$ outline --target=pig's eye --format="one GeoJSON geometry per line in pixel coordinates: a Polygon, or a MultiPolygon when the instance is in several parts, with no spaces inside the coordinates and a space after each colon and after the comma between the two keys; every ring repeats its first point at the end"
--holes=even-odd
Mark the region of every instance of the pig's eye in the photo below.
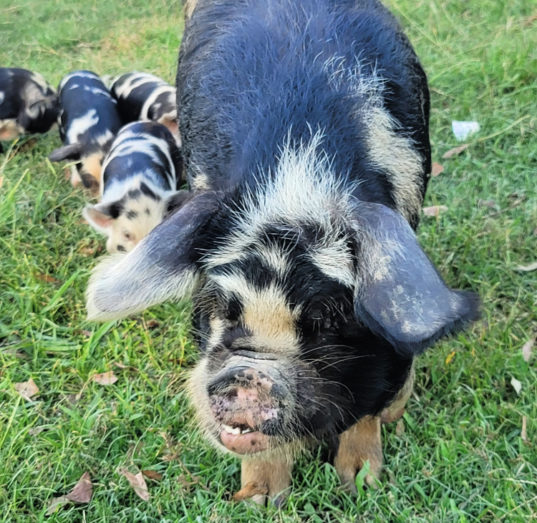
{"type": "Polygon", "coordinates": [[[314,331],[318,332],[337,328],[337,322],[334,316],[334,311],[329,308],[325,303],[317,303],[310,306],[306,312],[305,319],[306,326],[314,331]]]}

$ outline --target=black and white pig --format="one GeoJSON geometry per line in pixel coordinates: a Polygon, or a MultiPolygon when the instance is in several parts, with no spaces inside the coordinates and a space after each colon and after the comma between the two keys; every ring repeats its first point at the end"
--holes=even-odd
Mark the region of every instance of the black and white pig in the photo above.
{"type": "Polygon", "coordinates": [[[108,236],[106,247],[110,253],[129,251],[157,225],[161,222],[185,191],[178,191],[181,183],[182,167],[181,153],[173,137],[166,127],[156,122],[136,122],[124,126],[117,135],[104,161],[100,188],[101,200],[99,204],[86,206],[82,214],[91,226],[108,236]]]}
{"type": "Polygon", "coordinates": [[[114,80],[111,86],[111,91],[118,103],[118,109],[124,122],[130,122],[140,120],[149,120],[156,121],[166,126],[174,136],[178,137],[176,89],[157,76],[147,73],[137,71],[124,74],[114,80]]]}
{"type": "Polygon", "coordinates": [[[40,74],[21,68],[0,68],[0,140],[11,140],[22,134],[29,133],[46,133],[56,121],[59,109],[56,91],[52,88],[40,74]]]}
{"type": "Polygon", "coordinates": [[[184,30],[177,78],[184,160],[190,185],[195,189],[190,199],[122,259],[107,259],[95,269],[87,291],[88,317],[100,320],[123,317],[164,301],[194,297],[193,321],[202,355],[189,380],[190,394],[205,435],[218,448],[242,457],[242,485],[254,482],[274,498],[289,488],[294,454],[304,445],[313,441],[336,441],[334,464],[343,482],[352,488],[356,472],[369,460],[368,482],[375,482],[382,468],[381,421],[400,417],[413,386],[413,359],[446,334],[454,333],[479,316],[479,299],[474,293],[450,290],[419,244],[415,233],[430,171],[429,98],[426,76],[407,38],[389,12],[377,0],[199,0],[184,30]]]}
{"type": "Polygon", "coordinates": [[[101,176],[102,162],[122,124],[117,108],[117,103],[98,75],[90,71],[82,70],[73,72],[64,77],[59,86],[59,97],[61,110],[59,118],[60,134],[64,146],[55,150],[49,155],[49,159],[54,162],[66,160],[77,162],[71,169],[71,184],[76,187],[80,182],[94,193],[98,192],[101,176]]]}

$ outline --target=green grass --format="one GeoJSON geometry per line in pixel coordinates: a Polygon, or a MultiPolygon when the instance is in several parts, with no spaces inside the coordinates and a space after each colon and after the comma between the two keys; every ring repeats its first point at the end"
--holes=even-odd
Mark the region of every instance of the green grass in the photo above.
{"type": "MultiPolygon", "coordinates": [[[[288,504],[282,511],[229,502],[231,494],[239,488],[239,462],[210,448],[192,427],[191,414],[182,388],[185,374],[197,358],[189,332],[189,305],[165,305],[146,312],[140,317],[113,324],[97,325],[84,322],[84,291],[90,269],[103,251],[103,240],[80,220],[86,195],[70,187],[60,166],[50,164],[45,157],[60,142],[55,133],[17,143],[0,158],[0,419],[0,520],[5,521],[284,521],[528,521],[537,518],[537,356],[526,364],[519,351],[524,342],[537,334],[537,271],[524,273],[513,268],[537,260],[537,81],[537,22],[526,22],[537,10],[533,0],[389,0],[389,5],[402,21],[427,70],[431,82],[433,159],[443,164],[446,170],[430,183],[426,205],[443,204],[449,209],[438,218],[424,218],[419,233],[421,242],[452,286],[478,289],[484,304],[484,320],[454,339],[439,344],[418,361],[418,380],[399,435],[392,424],[382,428],[386,465],[380,488],[351,497],[340,490],[334,469],[315,453],[299,459],[288,504]],[[90,504],[62,506],[49,518],[44,515],[52,498],[67,493],[86,470],[90,472],[95,490],[90,504]],[[456,144],[450,128],[452,119],[476,119],[482,128],[464,153],[447,161],[440,156],[456,144]],[[117,470],[155,469],[164,475],[161,482],[148,481],[151,501],[140,500],[117,470]],[[13,385],[32,378],[41,391],[31,402],[20,398],[13,385]],[[106,388],[93,382],[92,375],[113,369],[120,380],[106,388]],[[526,416],[528,443],[521,441],[522,416],[526,416]],[[519,396],[510,384],[513,376],[523,385],[519,396]]],[[[17,0],[0,4],[0,64],[37,69],[55,85],[72,68],[89,68],[106,75],[134,69],[149,70],[172,81],[182,26],[179,3],[168,0],[114,2],[46,0],[17,0]]]]}

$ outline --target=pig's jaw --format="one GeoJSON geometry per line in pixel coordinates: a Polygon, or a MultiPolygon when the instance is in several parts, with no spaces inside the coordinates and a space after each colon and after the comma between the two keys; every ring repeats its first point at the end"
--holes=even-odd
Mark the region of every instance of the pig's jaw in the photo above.
{"type": "Polygon", "coordinates": [[[254,454],[268,449],[270,444],[270,436],[258,431],[251,430],[250,428],[232,427],[228,425],[223,425],[220,434],[220,441],[224,447],[230,451],[241,455],[254,454]]]}

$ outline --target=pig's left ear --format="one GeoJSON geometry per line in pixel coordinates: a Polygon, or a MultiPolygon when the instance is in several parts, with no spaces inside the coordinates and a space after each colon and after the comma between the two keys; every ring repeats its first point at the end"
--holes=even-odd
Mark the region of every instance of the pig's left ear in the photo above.
{"type": "Polygon", "coordinates": [[[357,202],[354,226],[359,247],[358,274],[355,291],[354,306],[356,318],[378,335],[389,341],[399,353],[409,356],[420,353],[442,336],[458,331],[467,323],[479,317],[479,298],[475,293],[452,290],[448,288],[431,262],[421,248],[412,229],[401,215],[381,204],[365,202],[357,202]]]}

